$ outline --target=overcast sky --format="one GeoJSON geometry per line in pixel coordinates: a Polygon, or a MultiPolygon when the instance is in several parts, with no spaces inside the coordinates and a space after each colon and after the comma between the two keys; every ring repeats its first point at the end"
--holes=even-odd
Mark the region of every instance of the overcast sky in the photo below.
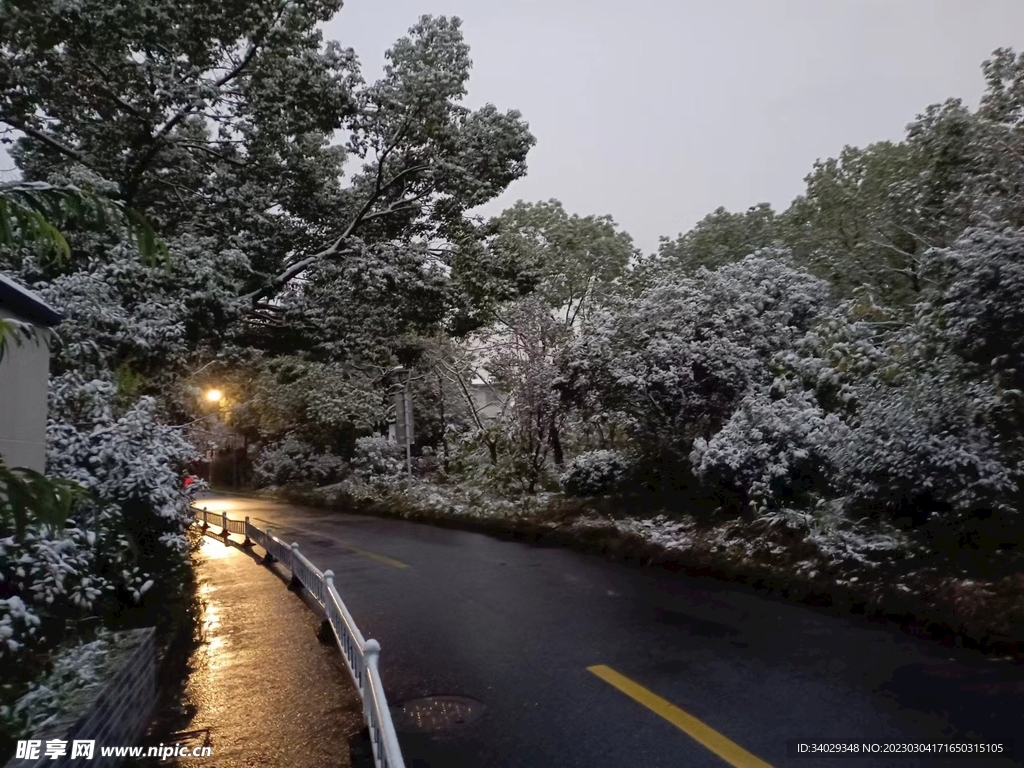
{"type": "Polygon", "coordinates": [[[782,209],[800,192],[814,159],[837,155],[843,145],[902,138],[904,126],[928,105],[956,96],[975,106],[984,87],[979,64],[998,46],[1024,50],[1024,1],[1016,0],[512,0],[348,0],[344,9],[327,27],[326,35],[356,49],[368,80],[379,74],[384,52],[423,13],[460,16],[474,63],[469,100],[471,107],[488,102],[522,111],[539,143],[529,155],[529,174],[483,210],[493,214],[517,200],[560,199],[572,213],[611,214],[646,252],[655,249],[660,235],[676,235],[719,206],[738,211],[765,200],[782,209]]]}

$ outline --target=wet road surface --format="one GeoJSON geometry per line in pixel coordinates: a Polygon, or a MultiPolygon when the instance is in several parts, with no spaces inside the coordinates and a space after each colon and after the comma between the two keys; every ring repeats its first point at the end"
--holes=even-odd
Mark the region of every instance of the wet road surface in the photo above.
{"type": "MultiPolygon", "coordinates": [[[[365,636],[380,640],[382,675],[398,724],[408,768],[570,768],[676,767],[737,768],[848,766],[1007,766],[1024,764],[1022,758],[873,758],[787,757],[787,740],[943,742],[1017,736],[1024,749],[1024,668],[1011,662],[989,660],[902,634],[897,627],[790,603],[711,581],[614,563],[583,553],[496,540],[481,534],[237,497],[210,497],[198,505],[252,520],[290,542],[322,569],[333,569],[338,590],[365,636]]],[[[275,632],[273,624],[252,631],[275,632]]]]}
{"type": "Polygon", "coordinates": [[[348,737],[362,728],[361,701],[336,650],[317,641],[318,618],[277,576],[244,551],[207,537],[199,554],[200,593],[204,604],[203,624],[204,642],[191,657],[191,670],[183,703],[190,715],[178,734],[161,735],[165,744],[210,745],[211,757],[181,759],[177,764],[217,768],[247,768],[260,765],[278,768],[345,768],[350,765],[348,737]]]}

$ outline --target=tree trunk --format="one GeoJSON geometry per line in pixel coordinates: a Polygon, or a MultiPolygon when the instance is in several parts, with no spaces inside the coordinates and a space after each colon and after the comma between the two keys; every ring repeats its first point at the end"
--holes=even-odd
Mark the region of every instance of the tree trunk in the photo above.
{"type": "Polygon", "coordinates": [[[563,466],[564,462],[563,450],[560,441],[559,431],[556,425],[552,422],[549,431],[549,441],[553,454],[553,458],[555,465],[559,467],[563,466]]]}

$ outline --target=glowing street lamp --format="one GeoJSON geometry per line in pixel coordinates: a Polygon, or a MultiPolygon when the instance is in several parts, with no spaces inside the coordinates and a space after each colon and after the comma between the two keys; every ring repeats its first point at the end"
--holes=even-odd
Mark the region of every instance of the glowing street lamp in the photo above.
{"type": "Polygon", "coordinates": [[[205,396],[206,400],[212,403],[217,403],[221,401],[223,397],[222,392],[217,389],[211,389],[206,391],[205,396]]]}

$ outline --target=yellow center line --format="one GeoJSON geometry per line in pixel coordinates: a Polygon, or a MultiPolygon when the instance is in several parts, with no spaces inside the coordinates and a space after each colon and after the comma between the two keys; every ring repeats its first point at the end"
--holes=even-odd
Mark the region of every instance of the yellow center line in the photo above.
{"type": "Polygon", "coordinates": [[[588,671],[600,678],[671,723],[708,749],[736,768],[772,768],[769,764],[744,749],[696,718],[628,678],[605,665],[588,666],[588,671]]]}
{"type": "MultiPolygon", "coordinates": [[[[310,532],[314,535],[330,539],[349,551],[391,566],[397,568],[402,569],[409,568],[408,564],[393,558],[357,547],[335,537],[317,532],[310,532]]],[[[251,519],[267,523],[273,528],[273,522],[256,517],[252,517],[251,519]]]]}
{"type": "Polygon", "coordinates": [[[359,548],[337,539],[333,539],[343,547],[355,553],[378,561],[396,568],[404,569],[409,567],[409,565],[401,561],[376,553],[359,548]]]}

